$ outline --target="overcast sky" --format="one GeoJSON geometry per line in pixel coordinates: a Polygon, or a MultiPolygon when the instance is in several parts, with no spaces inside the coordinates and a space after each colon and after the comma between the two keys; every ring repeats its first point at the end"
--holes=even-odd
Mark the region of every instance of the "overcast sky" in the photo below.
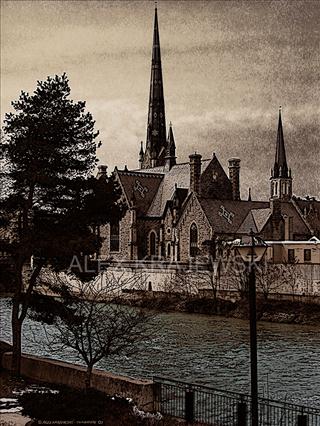
{"type": "MultiPolygon", "coordinates": [[[[320,2],[295,2],[290,0],[272,2],[158,1],[158,9],[167,123],[172,120],[179,161],[186,161],[190,153],[197,151],[208,159],[214,151],[227,171],[227,158],[237,156],[241,158],[241,179],[242,195],[246,197],[248,186],[253,187],[253,199],[268,198],[270,169],[273,165],[279,104],[283,109],[283,121],[288,163],[294,178],[293,191],[298,195],[312,194],[320,197],[320,173],[319,168],[320,146],[319,72],[320,66],[319,54],[320,2]]],[[[70,79],[72,98],[87,101],[87,108],[94,116],[102,144],[98,152],[101,163],[106,164],[112,169],[115,165],[136,168],[138,163],[139,140],[145,141],[147,116],[154,10],[154,1],[39,1],[1,1],[1,119],[10,109],[10,101],[18,98],[21,89],[31,92],[35,89],[36,81],[65,71],[70,79]]]]}

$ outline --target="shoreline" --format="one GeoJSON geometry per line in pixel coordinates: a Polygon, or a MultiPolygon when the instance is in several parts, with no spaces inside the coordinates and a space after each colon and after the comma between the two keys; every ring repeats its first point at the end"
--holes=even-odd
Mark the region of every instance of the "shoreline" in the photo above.
{"type": "MultiPolygon", "coordinates": [[[[249,320],[249,307],[247,299],[241,299],[232,301],[221,298],[214,299],[209,297],[188,295],[177,293],[153,292],[130,292],[116,299],[115,302],[121,304],[146,309],[154,310],[160,313],[179,312],[190,314],[210,315],[245,320],[249,320]]],[[[316,326],[320,326],[320,305],[315,303],[308,303],[299,301],[279,300],[270,298],[266,299],[257,297],[257,321],[283,324],[316,326]]],[[[0,293],[0,299],[7,299],[13,296],[9,293],[0,293]]]]}
{"type": "MultiPolygon", "coordinates": [[[[219,298],[217,298],[215,302],[213,298],[176,294],[159,293],[148,294],[139,295],[135,294],[129,294],[116,300],[117,303],[133,306],[145,309],[152,309],[158,312],[181,312],[189,314],[194,314],[218,316],[237,319],[249,320],[249,308],[248,301],[244,299],[243,300],[231,301],[219,298]]],[[[257,298],[257,320],[265,322],[314,326],[320,326],[320,305],[316,304],[297,301],[289,301],[257,298]]]]}

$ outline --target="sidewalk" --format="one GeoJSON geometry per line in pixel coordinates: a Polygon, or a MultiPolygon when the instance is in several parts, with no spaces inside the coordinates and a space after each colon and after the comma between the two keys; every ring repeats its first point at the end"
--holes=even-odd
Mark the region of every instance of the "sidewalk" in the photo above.
{"type": "Polygon", "coordinates": [[[0,413],[0,426],[25,426],[31,419],[27,417],[25,417],[18,413],[0,413]]]}

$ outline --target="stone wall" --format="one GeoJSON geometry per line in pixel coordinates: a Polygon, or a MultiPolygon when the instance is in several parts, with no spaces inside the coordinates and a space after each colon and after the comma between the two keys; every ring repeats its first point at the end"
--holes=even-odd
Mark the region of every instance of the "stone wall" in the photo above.
{"type": "MultiPolygon", "coordinates": [[[[114,278],[119,280],[120,287],[126,287],[126,280],[131,286],[127,287],[132,290],[147,290],[151,288],[154,291],[174,291],[190,293],[190,288],[194,293],[206,291],[212,292],[212,286],[208,274],[210,274],[206,269],[206,264],[201,263],[197,263],[137,261],[137,262],[116,262],[110,265],[105,274],[113,274],[114,278]],[[181,280],[182,275],[185,279],[186,287],[184,290],[181,280]],[[136,280],[131,278],[136,276],[136,280]]],[[[269,293],[275,295],[280,294],[291,300],[292,293],[296,296],[303,296],[320,297],[320,265],[291,265],[287,273],[280,273],[280,277],[281,285],[271,285],[269,288],[269,293]],[[290,284],[293,279],[294,283],[290,284]]],[[[235,273],[232,269],[220,268],[221,275],[217,283],[217,288],[221,295],[228,294],[228,298],[237,299],[240,286],[235,277],[235,273]]],[[[259,284],[257,284],[257,289],[259,293],[259,284]]],[[[216,262],[213,268],[217,268],[216,262]]]]}
{"type": "Polygon", "coordinates": [[[180,261],[185,262],[189,262],[190,256],[190,228],[193,222],[197,225],[198,231],[198,247],[201,252],[201,243],[206,240],[211,239],[211,227],[198,201],[195,196],[192,196],[188,202],[182,215],[179,221],[177,226],[179,242],[180,254],[180,261]]]}
{"type": "Polygon", "coordinates": [[[160,220],[157,219],[141,220],[138,219],[137,237],[138,241],[138,258],[143,259],[149,257],[149,253],[150,249],[149,245],[149,241],[150,231],[154,231],[156,234],[157,253],[156,256],[160,256],[159,246],[160,228],[160,220]]]}
{"type": "Polygon", "coordinates": [[[101,227],[100,234],[104,240],[100,251],[100,255],[102,259],[107,259],[110,257],[115,260],[130,259],[130,241],[131,219],[131,213],[128,209],[123,219],[120,221],[119,228],[120,235],[119,236],[119,251],[110,251],[110,224],[101,227]]]}
{"type": "MultiPolygon", "coordinates": [[[[23,354],[21,361],[21,375],[32,380],[59,385],[64,385],[78,389],[83,389],[85,382],[85,367],[79,366],[73,364],[40,357],[23,354]]],[[[118,395],[127,398],[132,398],[136,405],[141,409],[148,411],[153,410],[153,382],[149,380],[138,380],[116,375],[100,370],[94,370],[92,376],[92,387],[110,395],[118,395]]],[[[11,352],[7,352],[2,355],[1,365],[5,369],[10,370],[12,354],[11,352]]]]}

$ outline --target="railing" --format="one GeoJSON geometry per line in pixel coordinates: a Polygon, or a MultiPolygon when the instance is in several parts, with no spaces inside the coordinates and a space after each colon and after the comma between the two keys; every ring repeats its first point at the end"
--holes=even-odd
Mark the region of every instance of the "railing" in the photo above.
{"type": "MultiPolygon", "coordinates": [[[[154,380],[155,392],[154,409],[164,414],[184,419],[190,423],[219,426],[249,426],[251,421],[250,412],[250,396],[216,389],[210,387],[199,385],[157,377],[154,380]]],[[[259,398],[259,424],[256,426],[320,426],[320,409],[301,406],[285,402],[274,401],[269,399],[259,398]]]]}

